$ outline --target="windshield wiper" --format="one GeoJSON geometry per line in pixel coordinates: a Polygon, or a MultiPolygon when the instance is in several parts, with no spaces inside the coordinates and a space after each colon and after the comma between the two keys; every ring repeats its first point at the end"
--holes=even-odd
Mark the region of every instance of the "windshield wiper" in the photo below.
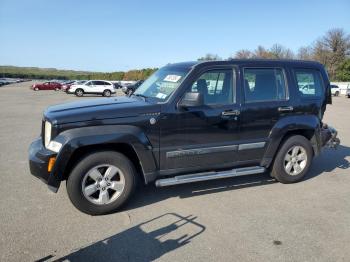
{"type": "Polygon", "coordinates": [[[148,97],[144,95],[140,94],[133,94],[135,93],[131,94],[138,97],[140,97],[144,98],[145,102],[148,97]]]}

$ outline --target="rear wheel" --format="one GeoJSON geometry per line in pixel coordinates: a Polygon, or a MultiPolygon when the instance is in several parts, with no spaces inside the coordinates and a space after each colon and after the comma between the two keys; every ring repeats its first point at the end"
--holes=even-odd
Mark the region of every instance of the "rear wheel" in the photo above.
{"type": "Polygon", "coordinates": [[[336,91],[335,94],[335,96],[339,96],[339,91],[336,91]]]}
{"type": "Polygon", "coordinates": [[[55,91],[59,91],[61,89],[57,87],[56,86],[55,91]]]}
{"type": "Polygon", "coordinates": [[[79,89],[76,90],[75,93],[76,96],[81,97],[84,95],[84,91],[83,90],[79,88],[79,89]]]}
{"type": "Polygon", "coordinates": [[[108,97],[112,96],[111,95],[111,91],[109,90],[104,90],[103,92],[103,96],[108,97]]]}
{"type": "Polygon", "coordinates": [[[34,88],[35,91],[39,91],[39,88],[37,87],[34,88]]]}
{"type": "Polygon", "coordinates": [[[98,215],[107,214],[118,210],[131,196],[136,184],[136,174],[135,169],[130,160],[120,153],[112,151],[103,151],[89,154],[79,162],[72,171],[67,180],[67,189],[68,195],[71,201],[76,208],[85,213],[92,215],[98,215]]]}
{"type": "Polygon", "coordinates": [[[304,137],[299,135],[295,135],[287,139],[283,144],[278,152],[273,164],[272,171],[272,176],[282,183],[293,183],[302,180],[305,175],[308,171],[310,167],[313,155],[312,147],[310,142],[304,137]]]}

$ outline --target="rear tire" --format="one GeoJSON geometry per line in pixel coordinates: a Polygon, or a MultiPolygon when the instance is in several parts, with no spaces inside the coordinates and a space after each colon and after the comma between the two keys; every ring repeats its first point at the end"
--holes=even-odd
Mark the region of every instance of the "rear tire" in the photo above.
{"type": "Polygon", "coordinates": [[[60,89],[59,88],[55,88],[55,91],[59,91],[60,89]]]}
{"type": "Polygon", "coordinates": [[[134,167],[130,160],[122,154],[114,151],[100,151],[88,155],[78,162],[70,174],[67,181],[67,192],[70,199],[74,206],[79,210],[87,214],[94,215],[99,215],[108,214],[116,211],[131,197],[136,185],[136,172],[134,167]],[[115,172],[116,172],[114,176],[110,175],[115,172]],[[113,178],[108,178],[109,175],[113,178]],[[108,172],[109,169],[113,171],[108,172]]]}
{"type": "Polygon", "coordinates": [[[302,180],[305,175],[308,171],[310,167],[312,160],[313,154],[313,150],[310,141],[303,136],[299,135],[294,135],[296,136],[289,137],[283,144],[279,150],[275,158],[272,169],[271,175],[281,183],[294,183],[302,180]]]}
{"type": "Polygon", "coordinates": [[[103,92],[103,96],[106,97],[110,97],[111,95],[111,91],[109,90],[104,90],[103,92]]]}
{"type": "Polygon", "coordinates": [[[84,90],[79,88],[79,89],[76,90],[75,93],[76,96],[81,97],[84,95],[84,90]]]}
{"type": "Polygon", "coordinates": [[[37,87],[34,88],[35,91],[39,91],[39,88],[37,87]]]}

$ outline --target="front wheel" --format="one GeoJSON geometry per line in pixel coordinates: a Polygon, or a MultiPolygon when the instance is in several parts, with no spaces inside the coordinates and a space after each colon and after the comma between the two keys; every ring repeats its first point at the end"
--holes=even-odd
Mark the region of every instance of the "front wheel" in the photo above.
{"type": "Polygon", "coordinates": [[[85,213],[92,215],[98,215],[107,214],[118,210],[131,196],[136,184],[136,174],[134,166],[129,159],[122,154],[112,151],[102,151],[89,154],[79,162],[74,168],[68,178],[67,183],[67,189],[68,195],[71,201],[76,208],[85,213]]]}
{"type": "Polygon", "coordinates": [[[308,171],[310,167],[313,155],[313,152],[311,144],[304,136],[296,135],[287,139],[283,144],[277,154],[272,168],[272,176],[282,183],[293,183],[302,180],[305,175],[308,171]]]}
{"type": "Polygon", "coordinates": [[[79,89],[76,90],[75,93],[76,96],[81,97],[84,95],[84,91],[83,90],[79,88],[79,89]]]}
{"type": "Polygon", "coordinates": [[[339,91],[336,91],[335,94],[335,96],[339,96],[339,91]]]}

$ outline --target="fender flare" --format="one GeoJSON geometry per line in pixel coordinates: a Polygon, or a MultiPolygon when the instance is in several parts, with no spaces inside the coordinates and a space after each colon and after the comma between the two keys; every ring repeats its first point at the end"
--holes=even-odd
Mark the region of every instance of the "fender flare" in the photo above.
{"type": "Polygon", "coordinates": [[[147,181],[146,174],[153,173],[157,170],[156,160],[153,154],[153,147],[145,134],[140,127],[125,125],[109,125],[105,126],[98,126],[84,127],[67,130],[59,134],[54,140],[63,144],[57,156],[56,161],[50,177],[54,181],[58,184],[57,189],[59,186],[59,182],[63,181],[65,170],[69,161],[76,150],[82,147],[97,145],[107,145],[121,143],[130,145],[136,153],[140,163],[145,180],[147,181]]]}
{"type": "Polygon", "coordinates": [[[314,115],[300,115],[298,116],[292,116],[283,118],[276,122],[271,131],[268,138],[268,145],[266,149],[263,157],[261,161],[261,165],[265,167],[269,167],[272,161],[277,153],[279,147],[286,134],[290,132],[307,131],[311,131],[313,135],[310,140],[313,148],[316,155],[320,152],[321,146],[321,136],[320,138],[321,123],[318,117],[314,115]]]}

